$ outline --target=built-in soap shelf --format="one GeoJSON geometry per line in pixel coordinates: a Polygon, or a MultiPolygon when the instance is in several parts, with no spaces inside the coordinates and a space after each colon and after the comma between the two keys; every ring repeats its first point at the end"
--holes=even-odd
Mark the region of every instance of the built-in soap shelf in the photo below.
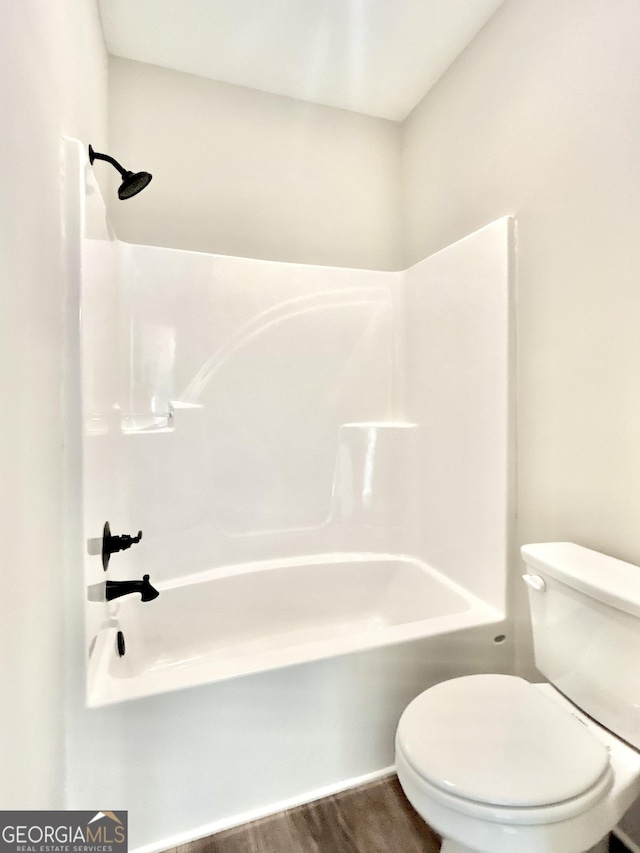
{"type": "Polygon", "coordinates": [[[180,420],[183,412],[202,409],[204,405],[180,400],[169,400],[167,411],[158,413],[149,412],[143,413],[133,413],[123,414],[121,418],[121,433],[128,435],[136,435],[166,433],[174,433],[176,412],[181,413],[177,416],[180,420]]]}
{"type": "Polygon", "coordinates": [[[412,472],[415,468],[416,449],[415,440],[418,424],[410,421],[365,421],[341,424],[333,488],[333,518],[369,525],[400,524],[406,513],[406,507],[412,491],[412,472]]]}
{"type": "Polygon", "coordinates": [[[153,433],[170,433],[174,431],[174,415],[173,411],[169,410],[167,412],[159,413],[133,413],[123,414],[121,418],[120,427],[122,434],[127,435],[139,435],[153,433]]]}
{"type": "Polygon", "coordinates": [[[170,400],[166,411],[157,413],[151,412],[124,412],[117,403],[113,408],[114,413],[111,418],[100,415],[89,415],[85,417],[85,436],[102,436],[114,431],[118,431],[125,435],[142,435],[168,433],[174,432],[175,426],[175,411],[180,412],[178,418],[182,417],[183,412],[202,409],[204,405],[178,400],[170,400]]]}

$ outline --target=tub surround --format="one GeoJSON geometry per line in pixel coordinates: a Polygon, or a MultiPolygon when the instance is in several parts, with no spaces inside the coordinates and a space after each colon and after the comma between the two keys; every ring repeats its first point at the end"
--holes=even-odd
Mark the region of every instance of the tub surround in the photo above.
{"type": "MultiPolygon", "coordinates": [[[[71,714],[68,730],[68,807],[88,808],[120,791],[114,807],[137,810],[131,829],[131,848],[163,849],[168,838],[206,835],[251,815],[275,811],[349,785],[392,764],[394,729],[403,707],[424,688],[451,676],[510,669],[512,631],[504,620],[506,575],[513,516],[509,470],[512,402],[507,383],[486,383],[486,400],[478,386],[483,368],[508,376],[513,355],[509,328],[512,300],[511,222],[502,219],[414,268],[410,297],[405,274],[278,263],[124,244],[114,240],[83,144],[70,142],[68,246],[70,317],[81,316],[82,409],[72,415],[83,423],[81,492],[85,542],[99,536],[106,519],[117,531],[145,531],[139,545],[112,557],[105,576],[99,554],[84,553],[84,585],[149,576],[161,595],[153,601],[86,602],[86,637],[74,640],[92,665],[103,659],[98,638],[112,637],[111,664],[118,630],[126,635],[126,655],[114,663],[135,671],[122,677],[100,668],[101,701],[158,677],[160,657],[170,654],[164,675],[184,679],[183,651],[199,662],[191,668],[221,666],[226,650],[205,664],[200,653],[225,638],[194,636],[195,646],[161,649],[152,638],[166,599],[204,593],[209,585],[274,579],[296,569],[295,581],[335,572],[335,583],[321,586],[314,603],[345,609],[344,591],[364,571],[370,581],[394,565],[387,585],[374,584],[356,604],[369,620],[391,605],[394,572],[432,579],[434,590],[456,584],[469,608],[425,619],[433,591],[418,594],[401,620],[352,632],[343,611],[337,624],[325,610],[318,642],[287,642],[288,665],[203,683],[71,714]],[[420,336],[439,336],[446,364],[435,349],[421,370],[408,368],[420,336]],[[444,479],[440,460],[473,457],[495,461],[499,467],[477,464],[471,473],[454,463],[444,479]],[[474,562],[469,561],[468,518],[484,519],[474,562]],[[436,284],[445,275],[457,282],[448,311],[436,284]],[[449,551],[425,534],[447,522],[449,551]],[[458,380],[453,384],[433,382],[432,373],[444,367],[458,380]],[[419,318],[440,310],[443,322],[422,327],[419,318]],[[100,774],[88,772],[87,744],[100,774]],[[421,403],[421,389],[427,379],[431,403],[421,403]],[[438,493],[453,515],[438,514],[438,493]],[[480,295],[486,289],[500,295],[484,304],[480,295]],[[134,615],[146,607],[147,629],[134,615]],[[190,780],[178,792],[174,779],[190,780]],[[171,801],[172,809],[147,806],[171,801]],[[458,405],[467,395],[473,408],[458,405]]],[[[247,665],[252,636],[235,642],[235,665],[247,665]]],[[[294,594],[290,582],[281,601],[276,584],[268,593],[280,606],[294,594]]],[[[86,544],[74,540],[69,549],[79,557],[86,544]]],[[[302,591],[301,610],[315,605],[302,591]]],[[[272,634],[276,646],[262,654],[285,654],[272,634]]]]}
{"type": "MultiPolygon", "coordinates": [[[[108,582],[150,575],[162,596],[141,609],[137,598],[110,603],[105,612],[91,601],[88,622],[88,703],[97,705],[493,623],[504,633],[507,548],[511,519],[510,279],[510,221],[502,220],[403,273],[301,266],[122,244],[112,239],[102,199],[80,146],[76,145],[78,192],[85,215],[81,280],[86,537],[92,540],[107,518],[146,533],[141,544],[111,561],[108,582]],[[102,488],[104,460],[121,473],[120,498],[112,507],[102,488]],[[124,633],[128,653],[120,655],[119,633],[124,633]]],[[[84,561],[88,580],[98,567],[92,554],[84,561]]]]}

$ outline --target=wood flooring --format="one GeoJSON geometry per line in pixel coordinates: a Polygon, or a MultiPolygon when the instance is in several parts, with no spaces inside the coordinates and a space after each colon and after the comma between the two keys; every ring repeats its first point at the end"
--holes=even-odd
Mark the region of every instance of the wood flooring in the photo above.
{"type": "Polygon", "coordinates": [[[441,840],[414,811],[407,801],[395,776],[390,776],[376,782],[347,791],[174,848],[169,853],[439,853],[441,840]]]}
{"type": "MultiPolygon", "coordinates": [[[[405,798],[396,776],[388,776],[376,782],[353,789],[258,820],[171,849],[165,853],[440,853],[440,839],[415,812],[405,798]]],[[[626,846],[612,835],[608,853],[628,853],[626,846]]]]}

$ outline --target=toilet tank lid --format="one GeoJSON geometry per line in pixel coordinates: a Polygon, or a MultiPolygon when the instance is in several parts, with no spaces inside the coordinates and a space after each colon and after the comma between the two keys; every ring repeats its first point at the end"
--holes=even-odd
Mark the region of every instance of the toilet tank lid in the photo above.
{"type": "Polygon", "coordinates": [[[579,591],[603,603],[633,615],[640,617],[640,567],[573,543],[566,542],[527,544],[521,548],[522,558],[528,566],[554,578],[579,591]]]}

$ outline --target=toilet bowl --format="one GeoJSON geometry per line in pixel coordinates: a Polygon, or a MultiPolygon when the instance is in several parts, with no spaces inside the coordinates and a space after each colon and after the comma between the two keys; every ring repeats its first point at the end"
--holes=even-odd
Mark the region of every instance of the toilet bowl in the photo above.
{"type": "Polygon", "coordinates": [[[584,853],[609,832],[640,790],[640,754],[585,716],[550,685],[532,684],[511,675],[475,675],[444,682],[418,696],[404,711],[396,735],[396,772],[407,797],[420,816],[445,838],[443,853],[478,851],[485,853],[584,853]]]}
{"type": "Polygon", "coordinates": [[[464,676],[437,684],[416,697],[403,712],[396,733],[396,772],[406,796],[419,815],[443,837],[442,853],[584,853],[608,835],[640,793],[640,686],[626,665],[640,658],[640,569],[569,543],[526,546],[522,556],[541,573],[528,576],[537,666],[554,684],[533,684],[516,676],[493,674],[464,676]]]}

